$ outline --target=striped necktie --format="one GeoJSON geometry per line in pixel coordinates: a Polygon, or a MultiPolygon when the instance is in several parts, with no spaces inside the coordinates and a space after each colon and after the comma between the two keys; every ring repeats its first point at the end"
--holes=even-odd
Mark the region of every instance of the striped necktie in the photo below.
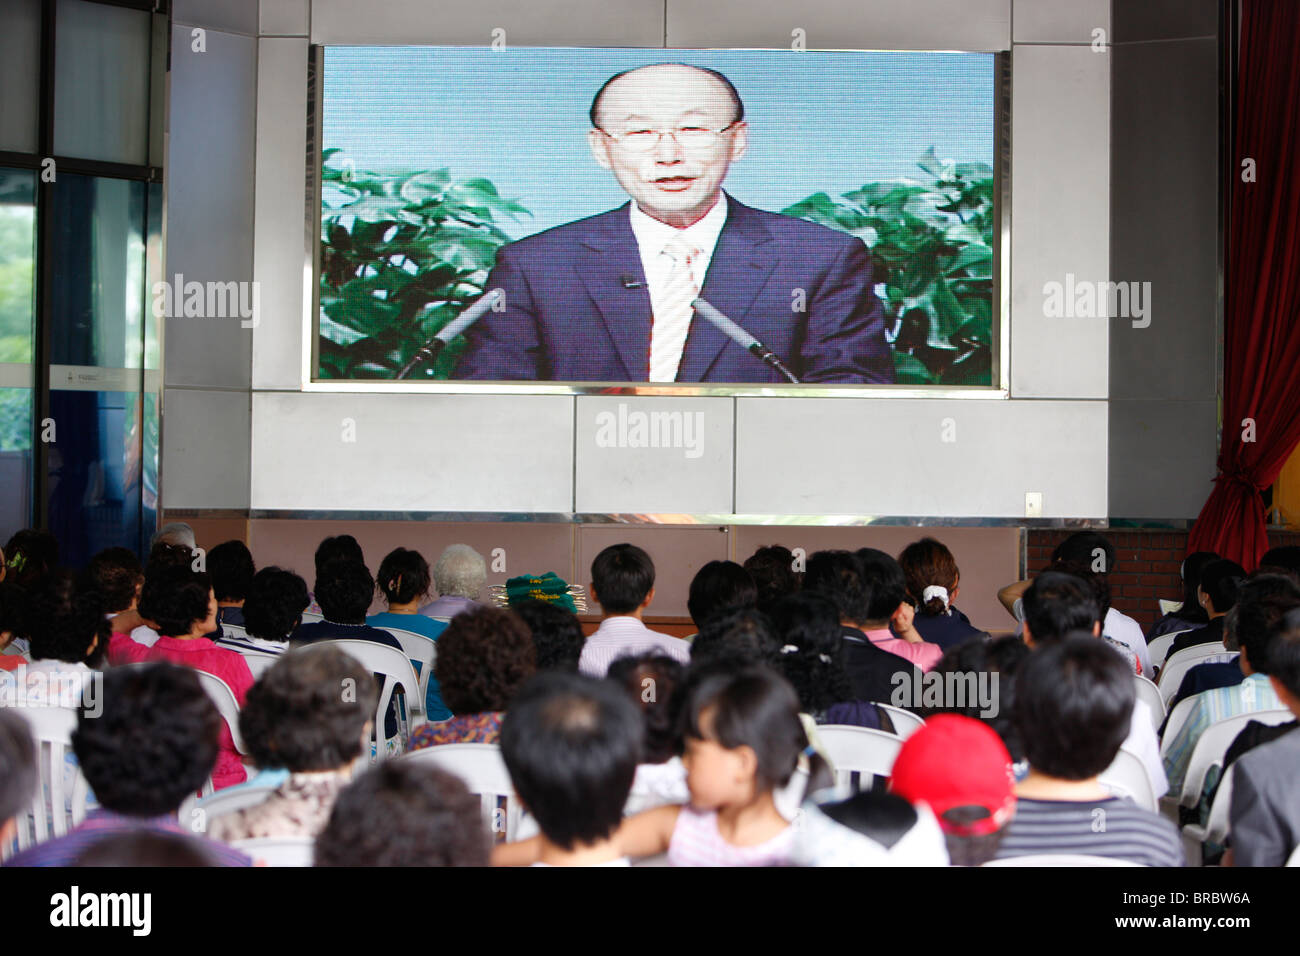
{"type": "Polygon", "coordinates": [[[672,382],[676,377],[693,313],[692,302],[700,293],[692,273],[692,264],[703,251],[679,234],[664,245],[663,253],[672,259],[672,267],[667,276],[658,283],[659,289],[651,288],[653,317],[650,345],[649,382],[672,382]]]}

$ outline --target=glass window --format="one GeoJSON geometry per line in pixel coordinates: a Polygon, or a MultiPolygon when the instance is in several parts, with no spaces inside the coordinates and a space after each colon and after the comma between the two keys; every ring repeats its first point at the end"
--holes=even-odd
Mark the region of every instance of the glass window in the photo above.
{"type": "Polygon", "coordinates": [[[38,152],[38,140],[40,33],[40,0],[6,0],[0,7],[0,89],[5,93],[0,99],[0,149],[31,153],[38,152]]]}
{"type": "Polygon", "coordinates": [[[35,176],[31,172],[0,169],[0,490],[0,543],[15,531],[31,524],[33,379],[32,366],[35,284],[35,176]]]}

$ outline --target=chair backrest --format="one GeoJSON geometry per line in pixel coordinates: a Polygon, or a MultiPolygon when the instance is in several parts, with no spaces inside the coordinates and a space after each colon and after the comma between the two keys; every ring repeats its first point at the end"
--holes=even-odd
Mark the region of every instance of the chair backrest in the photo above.
{"type": "Polygon", "coordinates": [[[244,659],[254,680],[259,679],[264,672],[282,656],[274,653],[241,646],[222,645],[227,649],[233,650],[240,654],[244,659]]]}
{"type": "Polygon", "coordinates": [[[398,759],[427,762],[459,777],[471,792],[480,795],[485,826],[495,836],[503,831],[505,840],[514,840],[522,818],[522,810],[498,745],[479,743],[460,743],[430,746],[409,752],[398,759]],[[504,809],[499,805],[504,800],[504,809]]]}
{"type": "Polygon", "coordinates": [[[236,749],[242,754],[248,753],[239,728],[239,705],[231,688],[220,678],[207,672],[194,669],[204,690],[213,701],[231,733],[236,749]]]}
{"type": "Polygon", "coordinates": [[[1211,805],[1206,827],[1205,842],[1223,845],[1230,829],[1230,814],[1233,785],[1233,776],[1234,766],[1229,766],[1221,777],[1211,805]]]}
{"type": "Polygon", "coordinates": [[[853,773],[875,775],[888,777],[903,743],[903,737],[882,731],[847,725],[822,725],[817,727],[817,735],[832,765],[836,785],[849,785],[853,773]]]}
{"type": "Polygon", "coordinates": [[[1131,752],[1121,748],[1112,763],[1099,777],[1099,784],[1118,796],[1127,797],[1139,806],[1153,812],[1158,812],[1159,806],[1158,799],[1152,788],[1151,780],[1141,759],[1131,752]]]}
{"type": "Polygon", "coordinates": [[[434,639],[412,631],[390,627],[380,628],[393,636],[399,643],[409,659],[420,664],[418,675],[420,711],[424,710],[423,703],[426,698],[428,685],[436,660],[436,644],[434,639]]]}
{"type": "Polygon", "coordinates": [[[1043,854],[1039,855],[1027,855],[991,861],[982,865],[990,867],[1137,867],[1143,865],[1129,861],[1097,856],[1074,854],[1043,854]]]}
{"type": "Polygon", "coordinates": [[[1148,650],[1153,668],[1160,669],[1164,664],[1174,641],[1178,636],[1192,629],[1186,628],[1165,633],[1150,641],[1148,645],[1148,650]]]}
{"type": "Polygon", "coordinates": [[[1165,701],[1158,687],[1154,682],[1143,676],[1134,674],[1137,692],[1137,698],[1146,703],[1157,734],[1167,712],[1165,701]]]}
{"type": "Polygon", "coordinates": [[[1166,756],[1177,738],[1181,729],[1185,724],[1196,702],[1197,695],[1193,695],[1179,702],[1168,714],[1164,733],[1160,741],[1160,749],[1162,758],[1166,756]]]}
{"type": "MultiPolygon", "coordinates": [[[[36,749],[39,784],[28,811],[17,814],[17,847],[20,851],[48,839],[65,835],[84,819],[87,810],[88,786],[79,766],[68,763],[71,752],[71,736],[77,725],[77,711],[71,708],[57,707],[23,707],[15,710],[29,723],[36,749]]],[[[6,844],[0,851],[7,857],[9,848],[6,844]]]]}
{"type": "Polygon", "coordinates": [[[1187,807],[1196,806],[1199,802],[1207,774],[1212,766],[1222,766],[1226,751],[1246,725],[1252,720],[1271,725],[1277,725],[1294,719],[1294,715],[1287,709],[1271,709],[1235,715],[1216,722],[1207,727],[1197,740],[1190,757],[1184,778],[1180,804],[1187,807]]]}
{"type": "Polygon", "coordinates": [[[905,740],[926,724],[924,719],[909,711],[887,704],[878,703],[874,705],[889,714],[894,727],[895,734],[905,740]]]}
{"type": "Polygon", "coordinates": [[[212,820],[220,816],[258,805],[265,801],[276,788],[277,782],[256,784],[251,782],[225,789],[199,798],[187,797],[178,811],[177,817],[181,825],[200,834],[206,835],[212,820]]]}
{"type": "Polygon", "coordinates": [[[1220,642],[1211,642],[1180,650],[1167,659],[1158,679],[1157,684],[1167,705],[1176,694],[1185,675],[1194,666],[1203,663],[1231,660],[1237,656],[1237,652],[1228,652],[1220,642]]]}
{"type": "Polygon", "coordinates": [[[314,839],[309,837],[278,837],[240,840],[232,841],[229,845],[251,856],[256,866],[288,867],[309,867],[313,865],[314,849],[314,839]]]}
{"type": "Polygon", "coordinates": [[[357,660],[373,673],[382,675],[383,681],[379,696],[374,723],[377,760],[387,759],[387,751],[384,740],[385,714],[397,688],[401,687],[411,714],[423,713],[423,698],[419,696],[419,683],[413,666],[404,651],[371,641],[356,639],[333,639],[317,642],[337,647],[357,660]]]}

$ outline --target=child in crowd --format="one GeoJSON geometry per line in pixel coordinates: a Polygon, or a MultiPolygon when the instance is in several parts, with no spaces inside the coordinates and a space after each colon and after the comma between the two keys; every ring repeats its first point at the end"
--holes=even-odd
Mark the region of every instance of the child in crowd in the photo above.
{"type": "Polygon", "coordinates": [[[689,800],[685,767],[681,760],[680,713],[686,669],[681,663],[666,655],[651,652],[637,656],[626,656],[616,659],[610,667],[607,677],[620,686],[640,708],[644,724],[643,744],[635,778],[624,811],[627,816],[662,805],[683,803],[689,800]]]}

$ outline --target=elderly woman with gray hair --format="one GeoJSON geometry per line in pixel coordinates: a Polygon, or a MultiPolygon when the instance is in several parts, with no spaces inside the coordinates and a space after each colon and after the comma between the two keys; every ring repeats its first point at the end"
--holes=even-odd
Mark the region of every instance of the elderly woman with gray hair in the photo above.
{"type": "Polygon", "coordinates": [[[448,621],[461,612],[480,606],[479,599],[486,582],[487,569],[485,559],[473,548],[464,544],[452,544],[444,550],[433,568],[434,585],[439,595],[437,599],[420,609],[421,614],[443,621],[448,621]]]}

